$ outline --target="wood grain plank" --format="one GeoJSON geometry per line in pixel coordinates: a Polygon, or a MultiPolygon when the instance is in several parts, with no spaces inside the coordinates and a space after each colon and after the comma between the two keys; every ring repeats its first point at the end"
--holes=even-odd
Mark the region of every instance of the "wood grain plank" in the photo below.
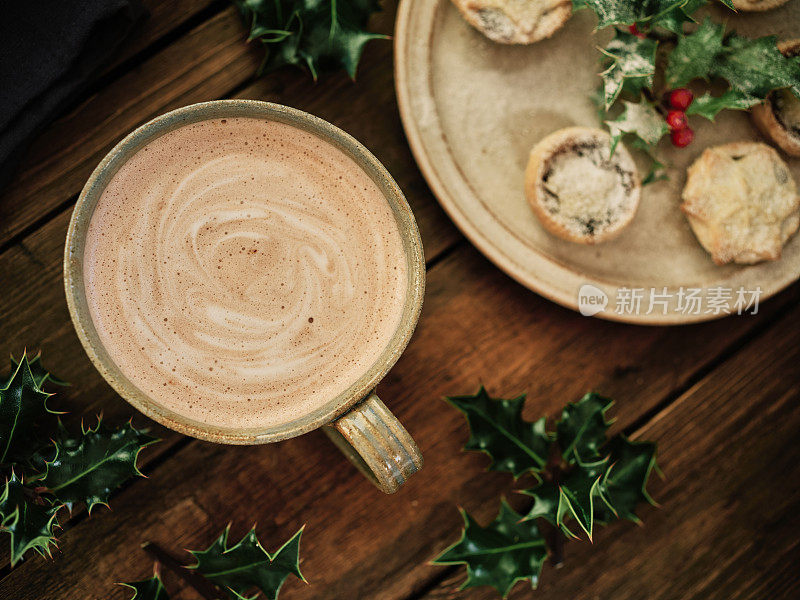
{"type": "Polygon", "coordinates": [[[243,43],[241,21],[232,7],[194,29],[185,36],[85,101],[67,115],[57,120],[32,144],[23,160],[23,166],[10,183],[0,200],[0,245],[75,196],[104,154],[129,131],[152,117],[177,107],[222,96],[252,76],[261,59],[257,47],[243,43]]]}
{"type": "MultiPolygon", "coordinates": [[[[116,578],[145,576],[150,561],[134,549],[148,539],[135,528],[137,513],[151,514],[190,499],[212,518],[207,524],[183,523],[207,543],[231,520],[241,533],[256,520],[268,546],[273,546],[305,522],[304,565],[312,586],[290,582],[282,598],[403,598],[417,589],[436,574],[426,563],[460,527],[455,505],[463,505],[482,519],[495,509],[497,495],[511,486],[507,476],[484,473],[486,458],[459,452],[467,436],[462,417],[440,400],[443,395],[473,391],[481,381],[498,395],[529,391],[528,418],[553,412],[591,387],[616,398],[619,426],[631,425],[733,344],[798,301],[797,287],[763,305],[761,314],[678,328],[641,328],[588,319],[547,302],[509,280],[470,247],[464,247],[431,269],[424,317],[408,350],[381,386],[379,391],[416,438],[426,457],[426,467],[397,496],[383,496],[342,459],[319,431],[275,445],[239,448],[192,442],[151,474],[150,480],[136,482],[114,499],[112,513],[100,512],[65,534],[55,563],[35,558],[14,569],[0,585],[0,593],[16,598],[51,597],[68,598],[123,597],[101,587],[92,574],[72,580],[69,589],[58,587],[62,572],[76,572],[88,562],[109,570],[124,557],[125,572],[116,578]],[[115,519],[116,526],[94,524],[115,519]]],[[[151,533],[162,546],[178,549],[171,526],[151,533]]],[[[54,360],[74,360],[58,353],[54,360]]]]}
{"type": "MultiPolygon", "coordinates": [[[[644,528],[619,522],[596,533],[594,544],[570,542],[565,546],[566,560],[563,569],[546,568],[535,597],[541,600],[569,598],[595,598],[668,600],[788,599],[800,597],[800,579],[796,576],[800,559],[800,446],[796,443],[800,424],[800,346],[796,343],[800,324],[800,311],[796,310],[787,318],[687,392],[638,431],[634,437],[659,441],[659,462],[667,479],[653,482],[651,490],[662,508],[643,507],[644,528]]],[[[464,578],[462,569],[423,598],[497,598],[488,588],[462,592],[456,590],[464,578]]],[[[532,598],[529,586],[518,584],[510,598],[532,598]]]]}
{"type": "Polygon", "coordinates": [[[104,72],[111,71],[160,40],[165,36],[199,14],[216,6],[225,6],[217,0],[143,0],[143,4],[150,15],[131,34],[118,54],[104,70],[104,72]]]}

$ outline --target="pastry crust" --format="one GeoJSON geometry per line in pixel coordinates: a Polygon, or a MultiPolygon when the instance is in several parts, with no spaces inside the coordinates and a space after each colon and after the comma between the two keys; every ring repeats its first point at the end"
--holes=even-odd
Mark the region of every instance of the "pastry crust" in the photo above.
{"type": "Polygon", "coordinates": [[[525,175],[525,195],[534,212],[544,227],[553,234],[565,240],[586,244],[594,244],[614,238],[631,222],[638,206],[641,190],[641,185],[635,163],[623,144],[618,145],[613,156],[610,155],[611,136],[603,130],[580,127],[569,127],[555,132],[544,138],[532,149],[525,175]]]}
{"type": "Polygon", "coordinates": [[[688,169],[681,207],[700,243],[710,254],[715,263],[720,265],[728,263],[750,264],[780,258],[782,247],[800,225],[800,198],[797,194],[796,185],[787,166],[774,149],[762,143],[740,142],[707,148],[688,169]]]}
{"type": "Polygon", "coordinates": [[[785,4],[789,0],[733,0],[734,7],[738,10],[756,12],[761,12],[773,9],[785,4]]]}
{"type": "Polygon", "coordinates": [[[549,37],[567,21],[572,11],[572,0],[452,0],[467,22],[495,42],[507,44],[529,44],[549,37]]]}
{"type": "MultiPolygon", "coordinates": [[[[787,122],[787,117],[783,115],[781,111],[788,111],[785,103],[792,103],[795,111],[800,113],[800,99],[795,98],[790,91],[784,90],[777,93],[773,92],[764,102],[752,108],[751,115],[754,122],[763,135],[771,140],[785,152],[791,156],[800,157],[800,122],[787,122]]],[[[795,39],[778,43],[778,49],[786,56],[800,56],[800,39],[795,39]]]]}

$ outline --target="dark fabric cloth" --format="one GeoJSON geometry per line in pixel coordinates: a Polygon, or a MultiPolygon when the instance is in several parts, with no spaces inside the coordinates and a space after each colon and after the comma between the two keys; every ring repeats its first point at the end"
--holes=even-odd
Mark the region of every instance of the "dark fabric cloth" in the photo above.
{"type": "Polygon", "coordinates": [[[6,183],[26,144],[41,128],[65,110],[102,66],[106,64],[137,24],[147,14],[140,0],[0,0],[0,186],[6,183]]]}

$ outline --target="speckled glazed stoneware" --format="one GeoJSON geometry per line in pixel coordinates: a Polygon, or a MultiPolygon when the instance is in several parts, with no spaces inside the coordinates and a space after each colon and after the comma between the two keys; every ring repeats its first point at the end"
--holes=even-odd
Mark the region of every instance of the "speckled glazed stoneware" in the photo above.
{"type": "Polygon", "coordinates": [[[372,391],[397,360],[407,345],[418,320],[424,292],[425,267],[421,241],[413,214],[399,187],[379,161],[355,139],[326,121],[299,110],[271,103],[247,100],[222,100],[192,105],[169,112],[139,127],[114,147],[93,172],[82,191],[74,210],[67,234],[64,262],[64,279],[68,308],[78,335],[89,357],[102,375],[121,396],[147,416],[172,429],[201,439],[227,444],[257,444],[277,441],[296,436],[321,427],[357,466],[384,492],[393,493],[412,474],[422,467],[422,457],[414,441],[399,422],[372,391]],[[317,410],[301,416],[286,424],[268,429],[235,429],[215,428],[179,415],[161,406],[135,386],[117,367],[104,348],[92,321],[85,296],[83,273],[83,260],[85,236],[92,214],[106,185],[128,158],[153,139],[189,123],[224,117],[244,117],[264,119],[288,124],[323,138],[350,156],[379,186],[392,209],[403,240],[409,275],[407,297],[400,323],[389,344],[370,368],[349,388],[317,410]]]}

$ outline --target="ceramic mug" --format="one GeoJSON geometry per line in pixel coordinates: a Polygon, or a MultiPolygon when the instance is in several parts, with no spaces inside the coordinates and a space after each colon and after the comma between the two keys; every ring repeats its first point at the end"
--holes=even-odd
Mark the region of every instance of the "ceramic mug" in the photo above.
{"type": "Polygon", "coordinates": [[[425,269],[421,240],[413,214],[399,187],[381,163],[361,144],[351,136],[324,120],[299,110],[276,104],[249,100],[221,100],[192,105],[169,112],[141,126],[118,143],[98,165],[83,188],[72,215],[67,235],[64,262],[64,279],[68,308],[77,333],[89,357],[101,374],[120,395],[142,413],[169,428],[200,439],[229,444],[259,444],[287,439],[321,427],[344,453],[384,492],[392,493],[422,466],[422,457],[413,439],[373,391],[404,350],[414,330],[420,313],[424,291],[425,269]],[[287,124],[318,136],[341,150],[359,165],[380,188],[392,210],[402,237],[409,276],[406,300],[400,322],[390,342],[370,368],[345,391],[318,409],[282,425],[264,429],[219,428],[191,420],[160,405],[132,383],[120,370],[104,348],[92,321],[85,294],[83,271],[83,258],[86,234],[91,217],[103,191],[115,173],[138,150],[157,137],[185,125],[209,119],[235,117],[259,118],[287,124]]]}

